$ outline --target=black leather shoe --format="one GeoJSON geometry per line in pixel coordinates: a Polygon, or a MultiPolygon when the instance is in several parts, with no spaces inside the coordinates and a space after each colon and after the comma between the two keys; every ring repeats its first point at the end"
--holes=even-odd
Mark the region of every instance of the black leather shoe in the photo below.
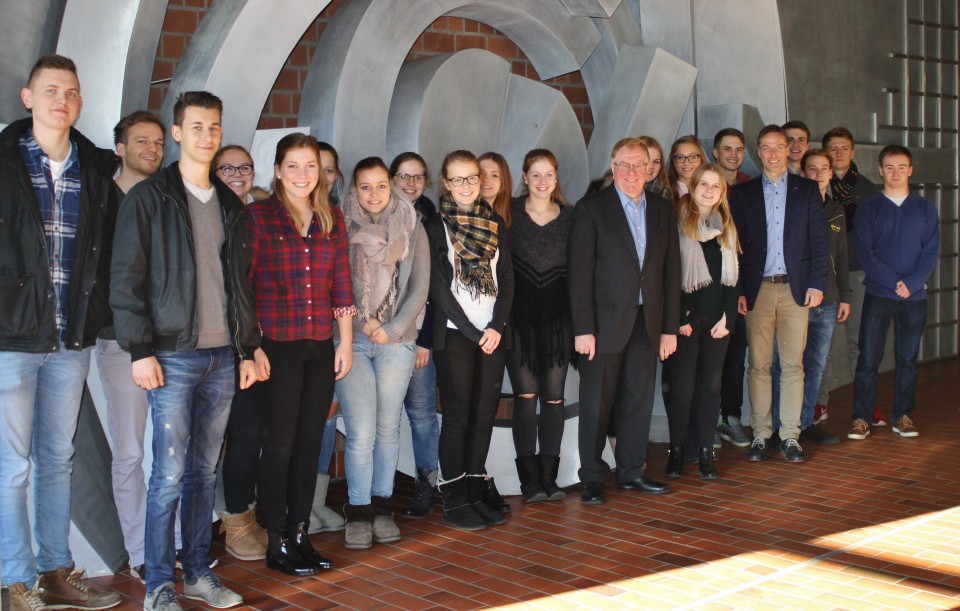
{"type": "Polygon", "coordinates": [[[645,475],[641,475],[640,477],[630,481],[617,483],[617,488],[627,490],[634,490],[640,492],[659,495],[669,492],[669,486],[655,481],[645,475]]]}
{"type": "Polygon", "coordinates": [[[805,459],[803,451],[796,439],[787,439],[782,441],[780,448],[783,453],[785,460],[792,463],[801,463],[805,461],[805,459]]]}
{"type": "Polygon", "coordinates": [[[833,435],[831,435],[824,431],[818,426],[815,424],[800,432],[800,441],[816,443],[820,445],[834,445],[840,443],[840,437],[833,435]]]}
{"type": "Polygon", "coordinates": [[[280,571],[287,575],[301,577],[316,575],[320,570],[317,565],[304,559],[297,550],[296,546],[289,536],[288,531],[268,529],[268,546],[266,554],[266,564],[268,568],[280,571]]]}
{"type": "Polygon", "coordinates": [[[682,446],[672,446],[668,448],[668,459],[665,474],[668,477],[681,477],[683,472],[684,464],[684,452],[682,446]]]}
{"type": "Polygon", "coordinates": [[[768,460],[769,456],[769,440],[761,437],[758,437],[753,440],[748,456],[748,460],[756,462],[768,460]]]}
{"type": "Polygon", "coordinates": [[[709,480],[715,480],[720,477],[715,465],[712,447],[702,447],[698,449],[699,458],[698,456],[699,469],[702,479],[709,480]]]}
{"type": "Polygon", "coordinates": [[[605,501],[603,486],[600,482],[587,482],[583,484],[581,499],[583,503],[593,505],[603,505],[605,501]]]}
{"type": "Polygon", "coordinates": [[[308,533],[307,524],[302,522],[297,524],[294,530],[295,534],[293,541],[296,550],[304,560],[315,565],[319,569],[329,569],[333,568],[333,563],[328,559],[316,551],[311,544],[308,533]]]}

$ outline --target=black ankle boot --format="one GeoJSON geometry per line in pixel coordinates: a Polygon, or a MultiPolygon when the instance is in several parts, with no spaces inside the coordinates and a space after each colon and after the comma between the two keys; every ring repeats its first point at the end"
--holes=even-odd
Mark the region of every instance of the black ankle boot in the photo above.
{"type": "Polygon", "coordinates": [[[466,484],[465,477],[461,476],[461,478],[450,482],[438,483],[443,502],[443,521],[456,528],[464,530],[478,530],[486,528],[486,523],[480,515],[476,512],[467,499],[466,484]]]}
{"type": "Polygon", "coordinates": [[[700,447],[698,450],[698,457],[699,469],[702,479],[711,480],[718,479],[719,475],[715,465],[713,451],[712,447],[700,447]]]}
{"type": "Polygon", "coordinates": [[[548,500],[548,494],[541,485],[540,477],[540,473],[537,456],[531,455],[529,456],[518,457],[515,461],[520,483],[521,492],[524,498],[527,503],[532,503],[544,501],[548,500]]]}
{"type": "Polygon", "coordinates": [[[268,568],[281,571],[285,574],[293,576],[307,576],[316,575],[320,569],[314,564],[305,560],[299,553],[289,537],[288,531],[282,530],[268,529],[268,545],[266,555],[266,564],[268,568]]]}
{"type": "Polygon", "coordinates": [[[318,569],[329,569],[333,568],[333,564],[330,560],[319,554],[311,544],[308,533],[308,524],[304,522],[296,524],[295,535],[293,542],[299,555],[306,561],[317,566],[318,569]]]}
{"type": "Polygon", "coordinates": [[[665,475],[669,477],[678,477],[682,476],[684,465],[684,451],[682,446],[670,446],[668,449],[668,458],[665,475]]]}
{"type": "Polygon", "coordinates": [[[432,507],[434,495],[434,488],[431,482],[431,478],[432,472],[427,469],[421,468],[417,468],[417,473],[414,486],[413,497],[409,505],[400,513],[404,517],[414,519],[420,519],[424,518],[429,514],[432,507]]]}
{"type": "Polygon", "coordinates": [[[496,486],[494,478],[484,473],[484,478],[482,483],[481,496],[482,501],[492,510],[502,513],[507,513],[511,511],[511,506],[502,498],[496,486]]]}
{"type": "Polygon", "coordinates": [[[483,520],[487,526],[506,524],[506,519],[502,513],[487,503],[484,499],[484,491],[486,487],[486,482],[491,480],[486,480],[483,474],[472,475],[468,474],[466,480],[467,499],[471,507],[483,520]]]}
{"type": "Polygon", "coordinates": [[[547,500],[554,501],[566,498],[565,491],[556,484],[560,461],[560,456],[549,456],[540,454],[538,457],[540,481],[544,491],[547,495],[547,500]]]}

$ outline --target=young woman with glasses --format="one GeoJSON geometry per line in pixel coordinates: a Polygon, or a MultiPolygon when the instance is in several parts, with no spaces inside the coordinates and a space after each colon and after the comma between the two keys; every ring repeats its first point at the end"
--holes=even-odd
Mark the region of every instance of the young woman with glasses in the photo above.
{"type": "MultiPolygon", "coordinates": [[[[431,509],[438,472],[438,446],[440,433],[436,402],[436,370],[431,350],[433,343],[433,305],[428,301],[416,319],[417,330],[415,367],[404,400],[404,404],[411,430],[416,476],[412,501],[400,514],[405,517],[415,519],[425,518],[431,509]]],[[[426,161],[416,152],[403,152],[391,162],[389,171],[395,189],[399,189],[414,205],[424,224],[437,213],[435,204],[423,192],[430,183],[426,161]]]]}
{"type": "Polygon", "coordinates": [[[668,177],[674,205],[678,203],[679,199],[690,191],[692,177],[694,172],[706,159],[704,150],[699,140],[695,135],[687,135],[676,140],[673,144],[670,151],[668,177]]]}
{"type": "Polygon", "coordinates": [[[430,297],[435,306],[434,351],[443,414],[439,447],[440,487],[444,508],[444,521],[457,528],[475,530],[506,522],[504,515],[483,503],[484,467],[499,401],[505,363],[505,342],[510,338],[507,323],[514,293],[513,273],[505,222],[480,195],[481,171],[477,158],[469,151],[457,150],[445,156],[441,172],[440,213],[426,223],[432,254],[430,297]]]}

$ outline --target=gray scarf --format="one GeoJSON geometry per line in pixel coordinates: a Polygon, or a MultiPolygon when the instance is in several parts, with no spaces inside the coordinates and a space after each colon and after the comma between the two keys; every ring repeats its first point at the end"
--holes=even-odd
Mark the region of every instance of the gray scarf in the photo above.
{"type": "Polygon", "coordinates": [[[341,209],[344,215],[349,244],[349,253],[354,299],[361,324],[374,317],[382,323],[388,322],[395,312],[399,290],[397,283],[400,263],[410,252],[410,242],[418,223],[418,216],[413,205],[397,189],[392,189],[391,199],[377,221],[360,206],[355,189],[351,188],[341,202],[341,209]]]}
{"type": "MultiPolygon", "coordinates": [[[[722,222],[718,213],[714,211],[707,219],[699,219],[698,224],[699,242],[686,235],[680,228],[680,239],[681,271],[681,288],[683,292],[691,293],[711,284],[712,280],[706,263],[700,243],[719,238],[722,230],[722,222]]],[[[737,285],[738,275],[738,263],[735,249],[721,240],[721,283],[725,286],[733,287],[737,285]]]]}

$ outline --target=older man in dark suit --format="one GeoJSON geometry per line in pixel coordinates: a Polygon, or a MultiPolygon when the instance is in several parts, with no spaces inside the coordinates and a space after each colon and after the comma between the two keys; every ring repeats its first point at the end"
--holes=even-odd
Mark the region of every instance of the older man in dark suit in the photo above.
{"type": "Polygon", "coordinates": [[[762,175],[733,189],[729,202],[742,249],[740,261],[741,296],[738,310],[745,315],[749,347],[748,388],[753,411],[751,421],[754,437],[749,455],[751,462],[768,459],[772,425],[771,410],[772,391],[771,366],[776,342],[782,374],[780,393],[780,447],[787,462],[804,462],[804,454],[798,441],[804,379],[802,359],[806,343],[808,308],[817,307],[822,301],[828,270],[828,237],[823,204],[816,182],[787,173],[787,136],[780,126],[767,125],[758,134],[757,145],[763,168],[762,175]]]}
{"type": "Polygon", "coordinates": [[[582,502],[599,505],[604,503],[603,485],[611,469],[602,458],[609,423],[612,416],[619,439],[615,450],[618,488],[656,494],[667,493],[668,487],[645,476],[644,468],[653,404],[657,358],[666,359],[676,350],[680,293],[679,254],[677,222],[673,207],[667,200],[643,190],[649,157],[646,146],[635,138],[622,139],[613,147],[611,163],[614,184],[580,201],[575,208],[569,242],[568,275],[575,348],[583,357],[580,362],[579,476],[583,485],[582,502]]]}

